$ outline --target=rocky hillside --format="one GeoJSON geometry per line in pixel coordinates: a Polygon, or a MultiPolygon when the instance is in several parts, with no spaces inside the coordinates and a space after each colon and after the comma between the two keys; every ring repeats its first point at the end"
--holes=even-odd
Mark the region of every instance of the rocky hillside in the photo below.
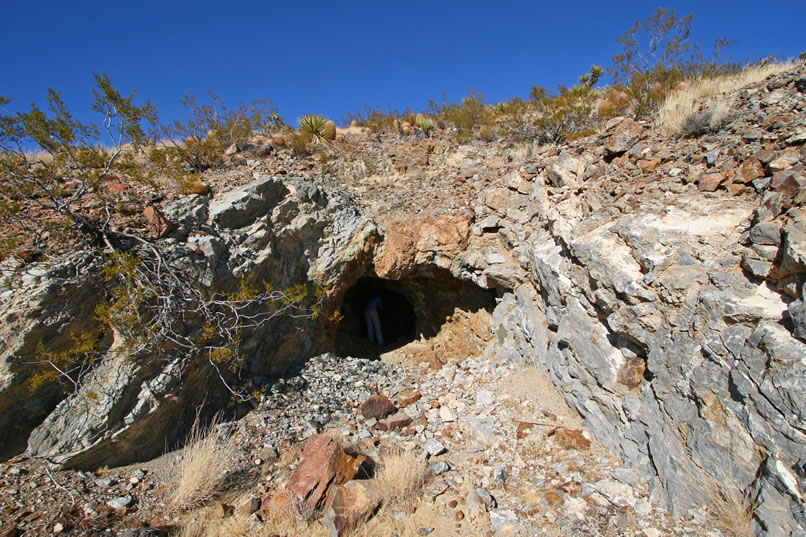
{"type": "MultiPolygon", "coordinates": [[[[437,368],[455,358],[481,360],[507,372],[536,370],[547,377],[597,441],[636,473],[628,485],[644,480],[655,504],[667,506],[674,517],[691,514],[711,497],[732,494],[752,510],[752,528],[758,535],[793,536],[805,533],[806,454],[803,417],[806,400],[806,312],[804,288],[806,277],[806,71],[802,65],[722,97],[730,110],[718,127],[698,130],[687,137],[663,137],[652,123],[614,117],[599,134],[560,146],[476,142],[458,146],[442,135],[416,139],[371,135],[356,128],[346,131],[342,144],[307,160],[260,141],[232,155],[232,168],[206,178],[215,195],[182,197],[162,202],[159,213],[170,226],[156,226],[165,255],[206,287],[225,289],[238,279],[252,274],[281,288],[310,280],[325,290],[324,314],[316,319],[281,318],[243,335],[241,342],[255,384],[275,387],[277,375],[323,351],[402,362],[425,361],[437,368]],[[396,304],[384,320],[400,329],[398,342],[378,347],[361,338],[363,304],[373,292],[396,304]]],[[[57,268],[36,265],[2,295],[0,424],[6,432],[0,446],[5,457],[21,454],[66,468],[93,469],[149,459],[181,439],[202,400],[223,407],[227,394],[205,362],[179,352],[130,361],[112,353],[94,369],[91,378],[67,397],[56,383],[31,386],[32,366],[40,341],[56,344],[96,321],[91,311],[102,300],[88,255],[75,251],[57,268]]],[[[437,432],[424,426],[411,434],[408,449],[425,448],[437,432]]],[[[430,396],[438,402],[457,388],[454,377],[430,396]]],[[[528,502],[499,515],[523,519],[528,502]]],[[[520,460],[527,467],[544,463],[545,452],[520,460]]],[[[460,431],[478,443],[485,436],[471,427],[460,431]]],[[[410,417],[442,418],[415,406],[410,417]]],[[[582,489],[563,498],[591,498],[582,489]]]]}

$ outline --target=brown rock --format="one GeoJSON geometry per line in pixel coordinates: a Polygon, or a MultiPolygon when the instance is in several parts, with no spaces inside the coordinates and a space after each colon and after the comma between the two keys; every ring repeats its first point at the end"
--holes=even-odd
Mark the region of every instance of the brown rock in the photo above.
{"type": "Polygon", "coordinates": [[[528,436],[531,432],[534,425],[533,423],[525,422],[518,422],[516,434],[516,439],[522,439],[528,436]]]}
{"type": "Polygon", "coordinates": [[[463,511],[457,511],[455,514],[455,519],[456,521],[460,521],[464,519],[465,515],[464,515],[463,511]]]}
{"type": "Polygon", "coordinates": [[[643,126],[628,118],[624,120],[616,126],[612,134],[605,145],[605,149],[604,156],[605,160],[611,160],[616,157],[623,154],[627,151],[638,141],[643,130],[643,126]]]}
{"type": "Polygon", "coordinates": [[[741,165],[737,179],[744,183],[748,183],[753,180],[764,176],[765,174],[762,163],[757,158],[752,158],[744,161],[741,165]]]}
{"type": "Polygon", "coordinates": [[[644,172],[648,173],[652,172],[659,166],[661,162],[660,158],[655,157],[647,160],[640,160],[637,164],[639,168],[644,172]]]}
{"type": "Polygon", "coordinates": [[[435,219],[421,219],[403,222],[399,221],[388,221],[383,223],[386,230],[385,245],[382,253],[374,259],[375,272],[380,277],[390,279],[398,279],[414,271],[418,256],[429,256],[436,250],[447,256],[458,255],[464,252],[469,241],[471,217],[465,213],[455,215],[443,215],[435,219]]]}
{"type": "Polygon", "coordinates": [[[260,511],[264,520],[269,514],[280,515],[287,513],[294,513],[293,496],[287,491],[279,491],[264,498],[262,504],[260,511]]]}
{"type": "Polygon", "coordinates": [[[584,437],[581,430],[577,429],[558,428],[549,436],[553,436],[555,443],[561,448],[569,450],[572,449],[580,451],[584,451],[590,449],[590,441],[584,437]]]}
{"type": "Polygon", "coordinates": [[[398,402],[398,408],[404,408],[417,401],[421,398],[421,394],[417,390],[413,389],[407,389],[401,391],[396,394],[397,404],[398,402]]]}
{"type": "Polygon", "coordinates": [[[324,522],[330,533],[331,537],[339,537],[348,533],[360,524],[368,520],[376,511],[382,500],[382,496],[373,483],[366,481],[351,481],[345,485],[337,488],[330,506],[324,516],[324,522]]]}
{"type": "Polygon", "coordinates": [[[754,153],[753,157],[765,165],[772,161],[776,158],[776,152],[770,149],[763,148],[754,153]]]}
{"type": "Polygon", "coordinates": [[[256,512],[260,509],[261,505],[261,501],[257,498],[251,498],[242,504],[239,508],[239,513],[243,515],[250,515],[256,512]]]}
{"type": "Polygon", "coordinates": [[[222,503],[218,503],[215,508],[214,512],[214,516],[218,518],[226,518],[232,515],[234,511],[234,507],[227,504],[222,503]]]}
{"type": "Polygon", "coordinates": [[[270,142],[271,145],[278,147],[284,147],[286,144],[285,136],[280,133],[276,133],[272,138],[270,142]]]}
{"type": "Polygon", "coordinates": [[[402,411],[398,411],[398,412],[388,418],[383,422],[378,422],[386,424],[387,430],[399,430],[406,427],[412,423],[412,419],[409,415],[402,411]]]}
{"type": "Polygon", "coordinates": [[[152,206],[148,206],[143,211],[142,215],[149,233],[152,237],[161,238],[168,234],[173,228],[169,221],[165,218],[158,209],[152,206]]]}
{"type": "Polygon", "coordinates": [[[352,457],[343,452],[336,442],[330,436],[318,434],[310,437],[307,441],[298,465],[286,486],[287,490],[304,502],[309,508],[317,509],[328,506],[331,501],[336,487],[345,483],[353,478],[366,458],[365,456],[352,457]]]}
{"type": "Polygon", "coordinates": [[[714,192],[726,179],[725,175],[721,173],[708,173],[701,176],[698,181],[698,187],[701,192],[714,192]]]}
{"type": "Polygon", "coordinates": [[[385,396],[380,394],[370,396],[370,397],[362,403],[359,410],[362,415],[365,419],[369,419],[374,418],[379,420],[388,416],[396,411],[394,404],[385,396]]]}
{"type": "Polygon", "coordinates": [[[797,193],[799,189],[806,187],[806,165],[797,165],[786,170],[775,173],[770,184],[770,188],[786,196],[793,196],[797,193]]]}
{"type": "Polygon", "coordinates": [[[737,195],[741,194],[747,190],[747,188],[744,184],[738,183],[731,183],[726,186],[728,192],[732,195],[737,195]]]}
{"type": "Polygon", "coordinates": [[[241,150],[236,142],[234,142],[226,149],[225,154],[227,156],[231,156],[241,151],[241,150]]]}

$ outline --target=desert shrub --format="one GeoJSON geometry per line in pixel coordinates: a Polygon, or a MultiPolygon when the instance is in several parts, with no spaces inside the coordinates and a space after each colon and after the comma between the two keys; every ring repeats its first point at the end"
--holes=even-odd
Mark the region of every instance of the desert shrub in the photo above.
{"type": "Polygon", "coordinates": [[[222,165],[224,152],[231,144],[246,141],[256,132],[269,132],[282,126],[282,120],[269,99],[256,99],[249,103],[239,103],[235,109],[227,108],[222,99],[211,91],[209,95],[210,102],[202,104],[193,96],[188,95],[180,100],[186,111],[186,117],[184,121],[175,120],[172,124],[160,128],[159,133],[164,140],[164,150],[172,158],[182,164],[186,171],[197,172],[222,165]]]}
{"type": "Polygon", "coordinates": [[[224,481],[235,452],[236,446],[233,436],[220,434],[216,426],[218,422],[216,418],[207,427],[201,426],[198,415],[185,443],[181,458],[170,477],[166,488],[169,492],[168,503],[175,509],[184,510],[203,505],[221,493],[220,487],[224,481]]]}
{"type": "Polygon", "coordinates": [[[541,143],[553,143],[594,133],[596,118],[592,115],[593,105],[600,94],[593,87],[601,76],[601,68],[593,66],[589,72],[580,76],[580,83],[570,87],[559,86],[556,93],[550,93],[543,87],[533,86],[530,92],[530,108],[527,112],[516,114],[502,122],[509,134],[522,141],[531,141],[541,143]]]}
{"type": "Polygon", "coordinates": [[[440,117],[454,125],[458,131],[457,137],[460,141],[471,138],[476,130],[483,125],[491,125],[493,118],[493,114],[486,104],[484,96],[474,90],[470,89],[465,97],[461,99],[461,103],[449,102],[443,95],[443,101],[441,105],[437,104],[432,100],[429,105],[432,115],[440,117]]]}
{"type": "Polygon", "coordinates": [[[366,105],[363,111],[359,110],[354,113],[348,113],[345,117],[342,122],[345,127],[350,125],[354,121],[360,126],[368,128],[375,132],[397,132],[395,125],[403,121],[408,121],[411,111],[407,109],[402,111],[388,107],[386,112],[381,111],[377,106],[374,108],[366,105]]]}
{"type": "Polygon", "coordinates": [[[690,39],[693,13],[679,18],[674,10],[658,8],[656,12],[642,21],[636,20],[632,27],[617,39],[624,51],[612,58],[613,65],[608,69],[618,91],[625,91],[636,103],[635,112],[637,116],[645,116],[657,109],[672,89],[682,80],[695,77],[714,77],[736,72],[741,68],[741,64],[724,60],[721,53],[733,44],[725,38],[718,38],[715,42],[711,58],[707,59],[703,56],[697,43],[690,39]]]}

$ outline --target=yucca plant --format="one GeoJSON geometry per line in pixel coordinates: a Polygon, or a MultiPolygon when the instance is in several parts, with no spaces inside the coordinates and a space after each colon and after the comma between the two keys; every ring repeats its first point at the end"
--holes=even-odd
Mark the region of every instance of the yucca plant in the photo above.
{"type": "Polygon", "coordinates": [[[312,114],[305,114],[299,120],[299,126],[298,131],[306,140],[315,143],[325,143],[329,140],[335,138],[335,125],[322,115],[312,114]]]}
{"type": "Polygon", "coordinates": [[[429,119],[421,115],[423,114],[418,114],[417,119],[417,127],[423,132],[425,136],[429,136],[430,131],[434,128],[434,122],[429,119]]]}

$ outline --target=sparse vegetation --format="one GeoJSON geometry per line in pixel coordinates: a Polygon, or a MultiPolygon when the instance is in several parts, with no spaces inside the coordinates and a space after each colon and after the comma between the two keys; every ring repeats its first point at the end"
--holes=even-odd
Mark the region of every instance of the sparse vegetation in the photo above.
{"type": "Polygon", "coordinates": [[[231,436],[220,434],[217,428],[218,420],[214,419],[207,427],[203,426],[197,416],[182,452],[181,459],[178,463],[170,480],[165,486],[168,493],[167,501],[174,509],[185,510],[202,506],[221,493],[220,486],[224,481],[233,457],[236,444],[231,436]]]}
{"type": "Polygon", "coordinates": [[[416,497],[425,481],[427,473],[427,466],[424,461],[418,460],[412,451],[404,451],[399,449],[390,452],[381,460],[379,468],[376,472],[375,480],[387,504],[403,503],[410,502],[416,497]]]}
{"type": "Polygon", "coordinates": [[[164,140],[163,145],[153,148],[150,157],[153,161],[163,160],[168,163],[179,163],[178,171],[196,173],[221,165],[225,151],[231,144],[244,143],[252,137],[255,132],[263,132],[268,133],[281,127],[284,123],[269,99],[255,99],[250,104],[241,103],[234,109],[227,108],[221,97],[210,91],[209,96],[209,103],[201,104],[196,97],[188,95],[180,101],[186,110],[187,116],[184,121],[175,120],[172,124],[159,128],[158,133],[164,140]]]}
{"type": "Polygon", "coordinates": [[[418,114],[416,121],[416,125],[420,130],[426,137],[430,135],[430,133],[434,127],[434,123],[430,119],[426,118],[421,114],[418,114]]]}
{"type": "Polygon", "coordinates": [[[662,104],[657,114],[656,125],[663,134],[669,136],[677,135],[694,136],[717,129],[728,116],[729,106],[722,95],[747,85],[757,83],[771,75],[781,72],[794,66],[789,61],[778,63],[766,63],[750,66],[736,74],[693,80],[671,93],[662,104]]]}
{"type": "Polygon", "coordinates": [[[741,69],[741,64],[723,60],[722,53],[733,44],[725,38],[715,40],[711,59],[705,59],[700,50],[699,45],[690,38],[694,15],[678,16],[675,11],[658,8],[656,12],[642,21],[636,20],[633,26],[617,39],[624,51],[612,58],[613,64],[608,70],[617,90],[626,92],[635,103],[635,114],[642,117],[656,110],[678,83],[685,79],[696,78],[709,78],[734,73],[741,69]]]}
{"type": "Polygon", "coordinates": [[[299,120],[299,125],[298,132],[307,142],[317,144],[325,143],[335,138],[335,124],[323,116],[314,114],[305,114],[299,120]]]}

